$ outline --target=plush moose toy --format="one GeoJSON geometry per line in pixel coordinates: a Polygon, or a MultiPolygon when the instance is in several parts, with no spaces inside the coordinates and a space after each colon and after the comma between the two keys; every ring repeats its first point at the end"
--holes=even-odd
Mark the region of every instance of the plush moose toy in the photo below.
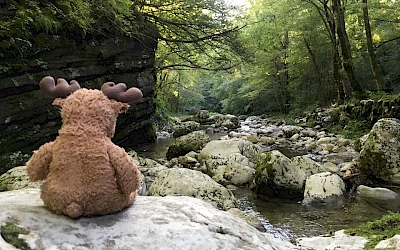
{"type": "Polygon", "coordinates": [[[27,170],[31,181],[45,180],[41,187],[41,197],[48,209],[57,214],[64,214],[72,218],[77,218],[81,216],[87,216],[102,215],[117,212],[129,206],[134,202],[140,183],[140,174],[137,167],[130,156],[121,148],[115,145],[111,140],[114,134],[117,116],[129,108],[128,103],[138,102],[142,97],[142,92],[136,88],[126,89],[126,85],[122,83],[116,84],[110,82],[104,83],[100,91],[81,88],[76,80],[68,84],[66,80],[58,78],[56,87],[53,77],[47,76],[40,81],[40,88],[46,94],[54,98],[53,105],[61,108],[61,115],[63,123],[58,136],[55,141],[44,144],[33,154],[27,165],[27,170]]]}

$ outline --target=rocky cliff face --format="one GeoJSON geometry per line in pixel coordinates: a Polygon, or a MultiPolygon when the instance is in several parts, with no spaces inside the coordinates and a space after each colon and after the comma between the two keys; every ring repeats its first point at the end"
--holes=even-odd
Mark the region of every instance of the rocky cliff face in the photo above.
{"type": "MultiPolygon", "coordinates": [[[[52,99],[45,97],[37,85],[43,76],[50,75],[56,78],[61,77],[70,80],[77,80],[82,87],[99,89],[103,83],[108,81],[125,82],[128,87],[139,87],[144,95],[142,101],[131,106],[128,112],[119,116],[117,123],[116,134],[113,140],[116,144],[126,147],[155,139],[155,130],[153,126],[153,121],[155,110],[154,96],[155,86],[155,76],[153,68],[157,38],[148,36],[139,40],[126,37],[111,35],[81,37],[70,33],[65,33],[57,35],[38,34],[34,39],[34,43],[30,49],[32,53],[22,53],[18,56],[18,50],[6,50],[3,45],[0,52],[0,156],[12,152],[21,151],[25,153],[29,153],[44,143],[54,139],[61,124],[60,116],[57,110],[51,105],[52,99]]],[[[9,5],[2,5],[0,1],[0,12],[11,16],[13,12],[9,5]]]]}

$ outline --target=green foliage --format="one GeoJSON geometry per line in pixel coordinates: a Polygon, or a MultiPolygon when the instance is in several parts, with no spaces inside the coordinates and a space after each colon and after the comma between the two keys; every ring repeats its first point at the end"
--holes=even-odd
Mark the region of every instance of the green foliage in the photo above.
{"type": "Polygon", "coordinates": [[[342,135],[346,138],[357,140],[358,139],[369,132],[371,128],[366,124],[361,121],[355,120],[349,120],[346,125],[337,124],[333,124],[329,126],[328,127],[328,131],[335,134],[340,134],[342,135]]]}
{"type": "Polygon", "coordinates": [[[137,17],[134,13],[132,1],[126,0],[112,0],[92,1],[76,0],[68,1],[64,0],[56,1],[49,1],[43,0],[38,2],[30,0],[22,1],[11,1],[12,5],[16,10],[14,15],[0,18],[0,52],[7,58],[20,58],[33,49],[33,39],[41,34],[70,34],[74,37],[83,37],[89,33],[93,35],[110,33],[133,36],[143,32],[141,27],[145,26],[144,22],[139,22],[137,17]]]}
{"type": "Polygon", "coordinates": [[[365,249],[367,250],[372,249],[382,240],[388,239],[400,233],[400,213],[389,212],[389,214],[376,221],[369,222],[358,227],[353,229],[349,229],[345,231],[348,234],[361,236],[365,237],[369,239],[369,241],[366,245],[365,249]]]}
{"type": "Polygon", "coordinates": [[[0,226],[0,233],[2,238],[7,242],[18,249],[25,250],[31,250],[31,249],[24,239],[20,238],[19,235],[22,234],[26,235],[30,233],[30,231],[29,230],[18,226],[11,222],[6,222],[5,225],[0,226]]]}

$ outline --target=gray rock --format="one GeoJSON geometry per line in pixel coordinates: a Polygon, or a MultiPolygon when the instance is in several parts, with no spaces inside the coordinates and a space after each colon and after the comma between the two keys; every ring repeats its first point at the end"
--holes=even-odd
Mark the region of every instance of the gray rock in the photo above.
{"type": "Polygon", "coordinates": [[[308,177],[315,174],[324,172],[326,171],[321,165],[321,164],[313,160],[308,157],[303,155],[304,156],[297,156],[292,158],[291,160],[294,165],[298,166],[301,170],[305,172],[306,176],[308,177]]]}
{"type": "Polygon", "coordinates": [[[159,172],[156,178],[149,188],[149,195],[156,196],[189,196],[198,198],[206,201],[218,208],[226,210],[236,207],[236,201],[231,191],[216,182],[209,176],[197,171],[188,169],[178,168],[172,168],[174,169],[169,169],[159,172]]]}
{"type": "Polygon", "coordinates": [[[396,249],[396,250],[400,249],[400,235],[396,235],[392,237],[392,238],[380,241],[375,247],[375,249],[396,249]]]}
{"type": "MultiPolygon", "coordinates": [[[[135,249],[158,250],[185,249],[202,250],[228,250],[235,249],[252,250],[256,249],[263,250],[278,250],[295,249],[296,247],[289,242],[279,239],[268,233],[261,233],[241,219],[233,216],[228,213],[218,210],[206,202],[190,197],[157,197],[139,196],[132,206],[118,213],[110,215],[73,220],[64,216],[54,215],[44,208],[38,188],[0,193],[0,224],[3,225],[7,222],[11,222],[22,228],[29,229],[29,234],[19,236],[32,250],[50,250],[73,249],[80,250],[105,249],[135,249]]],[[[0,236],[0,249],[5,250],[15,249],[0,236]]]]}
{"type": "Polygon", "coordinates": [[[339,168],[335,163],[331,162],[327,162],[323,164],[322,167],[327,171],[332,173],[336,173],[339,172],[340,169],[339,168]]]}
{"type": "Polygon", "coordinates": [[[237,117],[233,115],[228,114],[226,115],[222,115],[218,116],[215,123],[216,127],[225,127],[229,129],[234,129],[239,127],[239,120],[237,117]]]}
{"type": "Polygon", "coordinates": [[[284,125],[280,127],[282,128],[281,129],[287,138],[289,138],[293,136],[293,135],[299,133],[302,129],[303,131],[303,128],[298,126],[290,125],[284,125]]]}
{"type": "Polygon", "coordinates": [[[192,151],[197,151],[201,149],[210,141],[210,137],[203,131],[195,131],[193,132],[188,134],[177,138],[174,144],[173,144],[168,148],[167,153],[166,155],[167,159],[173,159],[171,158],[182,156],[192,151]]]}
{"type": "Polygon", "coordinates": [[[228,158],[227,166],[226,167],[223,174],[223,179],[224,177],[226,184],[224,185],[232,184],[238,186],[242,186],[247,184],[251,182],[253,179],[255,173],[254,164],[250,162],[248,158],[240,154],[231,154],[228,158]]]}
{"type": "Polygon", "coordinates": [[[304,184],[307,177],[304,171],[300,169],[300,167],[292,163],[290,159],[275,149],[274,151],[264,154],[259,163],[257,164],[255,180],[256,188],[257,192],[272,196],[280,196],[289,198],[302,196],[304,184]]]}
{"type": "Polygon", "coordinates": [[[233,139],[231,140],[216,140],[208,142],[205,146],[200,152],[199,156],[199,160],[204,160],[212,158],[218,158],[216,157],[226,158],[230,155],[234,153],[241,153],[241,149],[243,148],[244,140],[241,140],[233,139]]]}
{"type": "Polygon", "coordinates": [[[344,203],[344,199],[345,185],[342,179],[338,175],[327,172],[316,174],[307,178],[305,186],[304,197],[302,204],[306,206],[325,206],[329,208],[341,208],[344,203]]]}
{"type": "Polygon", "coordinates": [[[245,212],[237,208],[232,208],[227,211],[227,212],[246,221],[247,223],[262,232],[266,232],[266,230],[264,226],[261,221],[257,218],[257,216],[245,213],[245,212]]]}
{"type": "Polygon", "coordinates": [[[202,124],[203,123],[207,122],[209,120],[210,116],[209,111],[207,110],[200,110],[193,115],[193,120],[197,122],[202,124]]]}
{"type": "Polygon", "coordinates": [[[374,206],[378,207],[385,210],[398,211],[400,210],[400,195],[397,193],[389,189],[377,187],[378,188],[373,188],[362,185],[361,185],[357,187],[357,193],[358,197],[362,199],[367,201],[369,203],[374,204],[374,206]]]}
{"type": "Polygon", "coordinates": [[[340,146],[347,146],[351,144],[351,140],[342,138],[340,138],[339,140],[338,138],[337,145],[340,146]]]}
{"type": "Polygon", "coordinates": [[[368,241],[367,239],[359,236],[351,236],[344,233],[344,229],[336,232],[333,236],[322,236],[307,238],[302,238],[296,239],[296,245],[305,250],[309,249],[318,250],[334,250],[332,249],[341,250],[362,250],[368,241]]]}
{"type": "Polygon", "coordinates": [[[361,185],[360,184],[357,188],[357,194],[361,197],[367,199],[386,200],[386,201],[391,200],[397,199],[399,198],[399,194],[389,189],[385,188],[381,188],[377,187],[378,188],[372,188],[367,186],[361,185]]]}
{"type": "Polygon", "coordinates": [[[251,162],[256,163],[258,162],[260,155],[261,150],[260,146],[254,144],[248,141],[244,141],[242,142],[244,143],[239,145],[240,153],[244,156],[248,158],[251,162]]]}
{"type": "Polygon", "coordinates": [[[316,131],[310,128],[305,128],[307,129],[304,129],[300,131],[300,135],[306,137],[315,137],[317,133],[316,131]]]}
{"type": "Polygon", "coordinates": [[[375,175],[378,178],[387,182],[395,184],[400,184],[400,120],[387,118],[381,119],[375,123],[369,134],[364,146],[360,152],[359,161],[360,162],[359,166],[361,171],[366,173],[375,175]]]}
{"type": "Polygon", "coordinates": [[[321,137],[323,138],[319,138],[316,143],[318,145],[328,144],[332,142],[332,138],[330,137],[321,137]]]}
{"type": "Polygon", "coordinates": [[[200,125],[198,122],[192,121],[188,121],[180,124],[175,125],[173,128],[173,137],[177,138],[178,137],[185,135],[198,130],[200,129],[200,125]]]}

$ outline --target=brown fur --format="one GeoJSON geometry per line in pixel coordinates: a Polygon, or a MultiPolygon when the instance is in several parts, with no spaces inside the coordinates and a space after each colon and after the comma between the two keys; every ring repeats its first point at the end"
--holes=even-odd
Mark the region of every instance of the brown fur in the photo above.
{"type": "Polygon", "coordinates": [[[140,181],[140,175],[137,167],[130,156],[121,148],[112,143],[111,139],[114,134],[117,115],[128,109],[129,105],[109,99],[100,90],[79,89],[65,99],[58,98],[54,100],[53,105],[60,107],[63,124],[55,141],[42,145],[33,155],[27,164],[27,169],[31,181],[46,180],[41,188],[41,197],[48,209],[57,214],[64,214],[74,218],[85,216],[102,215],[116,212],[131,205],[134,201],[140,181]]]}

